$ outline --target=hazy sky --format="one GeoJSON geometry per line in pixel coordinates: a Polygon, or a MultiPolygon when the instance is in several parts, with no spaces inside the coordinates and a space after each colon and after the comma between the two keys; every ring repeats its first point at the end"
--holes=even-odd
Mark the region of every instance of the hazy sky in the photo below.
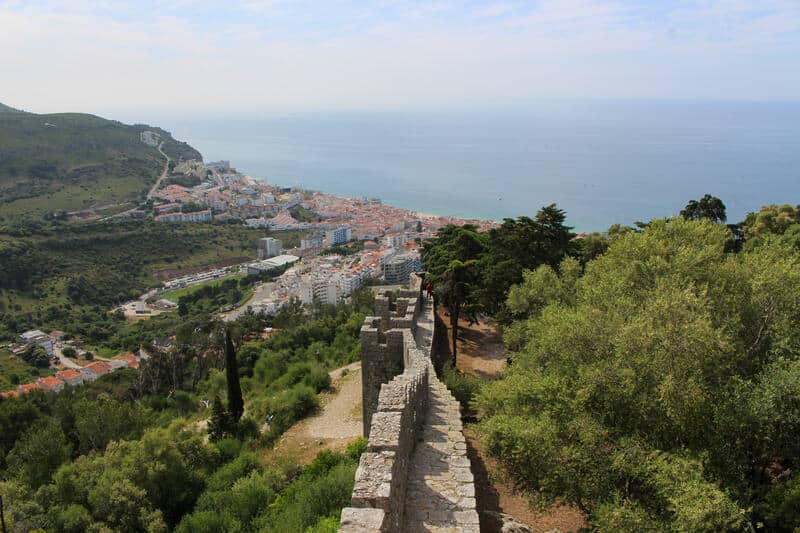
{"type": "Polygon", "coordinates": [[[518,0],[483,1],[461,0],[277,0],[213,1],[197,0],[77,1],[0,0],[0,102],[37,112],[88,111],[109,115],[144,111],[178,115],[202,112],[207,115],[253,111],[354,110],[398,110],[519,106],[540,98],[658,98],[800,100],[800,0],[518,0]]]}

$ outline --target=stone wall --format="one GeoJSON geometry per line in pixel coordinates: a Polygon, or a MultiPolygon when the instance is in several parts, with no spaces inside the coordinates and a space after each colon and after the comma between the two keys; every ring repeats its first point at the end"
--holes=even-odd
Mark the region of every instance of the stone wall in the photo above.
{"type": "MultiPolygon", "coordinates": [[[[405,501],[408,481],[409,463],[418,440],[423,434],[422,427],[427,411],[432,383],[439,385],[431,359],[433,332],[417,331],[422,306],[421,295],[422,278],[413,274],[409,288],[394,295],[384,294],[376,298],[376,316],[367,317],[361,331],[362,347],[362,362],[364,433],[368,438],[368,449],[362,456],[357,470],[351,506],[342,510],[340,532],[397,532],[403,530],[405,501]]],[[[422,316],[429,328],[433,328],[433,313],[427,307],[429,316],[422,316]]]]}
{"type": "Polygon", "coordinates": [[[357,472],[351,503],[352,507],[343,512],[342,531],[400,531],[402,526],[408,464],[426,409],[428,381],[431,370],[425,360],[424,353],[417,349],[413,335],[407,329],[402,331],[404,350],[408,364],[402,373],[382,385],[371,423],[367,451],[362,455],[357,472]],[[347,527],[379,519],[381,524],[377,527],[360,529],[347,527]]]}
{"type": "Polygon", "coordinates": [[[377,295],[375,299],[375,316],[366,317],[365,322],[361,329],[362,379],[363,436],[369,436],[372,417],[378,404],[378,398],[381,390],[381,386],[403,372],[408,363],[408,351],[403,335],[403,331],[409,331],[413,335],[416,330],[416,320],[421,308],[420,298],[422,278],[413,275],[411,289],[401,291],[394,296],[390,293],[377,295]]]}

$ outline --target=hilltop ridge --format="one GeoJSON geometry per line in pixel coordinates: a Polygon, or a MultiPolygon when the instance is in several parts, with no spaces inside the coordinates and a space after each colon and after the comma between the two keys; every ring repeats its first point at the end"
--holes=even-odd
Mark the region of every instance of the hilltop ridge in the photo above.
{"type": "Polygon", "coordinates": [[[24,111],[19,110],[6,105],[2,103],[0,103],[0,113],[24,113],[24,111]]]}
{"type": "Polygon", "coordinates": [[[164,160],[156,145],[143,142],[142,133],[150,130],[162,144],[162,150],[172,159],[202,159],[202,155],[188,144],[175,140],[168,131],[143,124],[129,125],[90,114],[76,113],[37,114],[21,111],[0,103],[0,204],[7,215],[39,215],[49,212],[81,210],[91,207],[125,205],[143,199],[163,168],[164,160]]]}

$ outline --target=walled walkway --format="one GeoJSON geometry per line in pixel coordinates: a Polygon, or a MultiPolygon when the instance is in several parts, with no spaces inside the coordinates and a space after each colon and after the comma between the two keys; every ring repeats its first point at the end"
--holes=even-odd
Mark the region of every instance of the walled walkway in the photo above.
{"type": "MultiPolygon", "coordinates": [[[[410,462],[405,501],[405,531],[410,533],[456,531],[478,533],[479,527],[473,480],[461,420],[460,405],[445,386],[432,374],[429,387],[428,403],[429,407],[410,462]]],[[[427,301],[417,322],[416,340],[419,348],[428,352],[433,336],[433,312],[431,303],[427,301]]]]}
{"type": "Polygon", "coordinates": [[[390,293],[376,296],[375,316],[366,317],[361,330],[362,352],[362,388],[364,419],[364,433],[369,435],[367,449],[360,458],[350,505],[342,510],[339,533],[461,532],[479,533],[479,526],[473,477],[461,420],[459,403],[438,379],[431,358],[435,324],[432,302],[422,302],[419,297],[422,278],[414,274],[408,288],[394,296],[390,293]]]}
{"type": "Polygon", "coordinates": [[[446,387],[438,381],[431,383],[429,395],[429,411],[418,443],[411,458],[405,503],[405,530],[411,533],[455,531],[478,533],[479,527],[474,490],[473,475],[470,468],[470,462],[466,454],[466,445],[462,429],[458,402],[454,400],[446,387]]]}
{"type": "Polygon", "coordinates": [[[430,348],[433,341],[434,329],[434,319],[432,299],[428,297],[421,306],[420,313],[416,320],[417,328],[415,332],[415,340],[418,348],[426,353],[430,353],[430,348]]]}

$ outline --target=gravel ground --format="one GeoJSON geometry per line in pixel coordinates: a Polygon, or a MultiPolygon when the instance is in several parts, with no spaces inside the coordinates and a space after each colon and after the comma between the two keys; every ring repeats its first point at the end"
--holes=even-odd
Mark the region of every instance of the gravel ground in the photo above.
{"type": "Polygon", "coordinates": [[[341,451],[352,441],[362,436],[361,385],[361,373],[360,362],[331,371],[332,391],[320,395],[321,407],[318,413],[299,422],[290,428],[280,439],[274,448],[265,452],[264,459],[267,464],[274,458],[284,455],[293,455],[299,462],[304,464],[311,461],[319,451],[326,449],[341,451]]]}

